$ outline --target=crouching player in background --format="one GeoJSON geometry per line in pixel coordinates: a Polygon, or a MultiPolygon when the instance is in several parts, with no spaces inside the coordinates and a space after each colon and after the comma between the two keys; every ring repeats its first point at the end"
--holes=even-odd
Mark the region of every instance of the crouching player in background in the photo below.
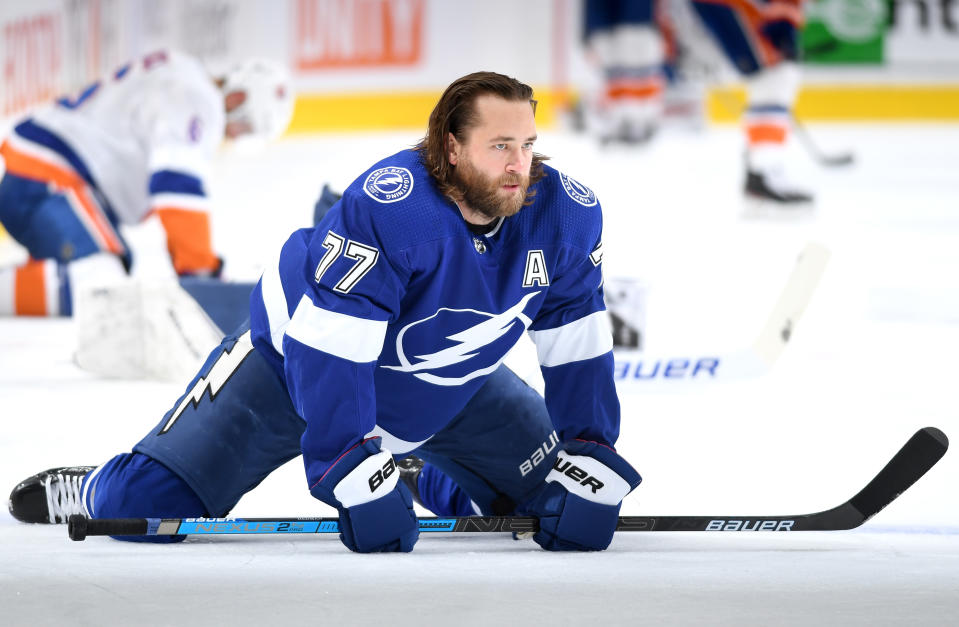
{"type": "Polygon", "coordinates": [[[410,492],[394,462],[413,454],[427,462],[413,487],[437,515],[520,514],[538,516],[541,528],[533,539],[548,550],[603,550],[611,543],[623,498],[640,483],[640,476],[615,450],[621,414],[613,380],[612,339],[602,297],[601,208],[592,190],[547,165],[532,149],[537,136],[531,87],[498,73],[480,72],[460,78],[447,88],[429,118],[427,134],[417,146],[381,160],[354,181],[316,227],[294,232],[251,294],[249,331],[225,338],[170,411],[133,449],[98,467],[60,468],[37,474],[15,487],[10,500],[13,517],[30,522],[62,522],[73,512],[101,518],[224,516],[275,468],[302,454],[310,494],[338,510],[342,543],[356,552],[411,551],[419,535],[410,492]],[[545,400],[501,363],[524,331],[535,341],[545,383],[545,400]]]}
{"type": "Polygon", "coordinates": [[[267,138],[281,135],[292,117],[293,95],[289,75],[284,68],[265,60],[249,60],[235,66],[223,78],[213,79],[196,59],[175,52],[157,52],[119,69],[113,76],[90,85],[74,98],[63,98],[41,108],[17,124],[0,148],[7,169],[0,183],[0,223],[28,252],[31,260],[17,267],[0,268],[0,315],[71,315],[73,305],[71,293],[79,281],[112,282],[129,272],[134,255],[122,235],[120,226],[137,224],[155,212],[164,226],[171,264],[178,276],[203,277],[218,276],[223,262],[212,249],[206,180],[213,159],[223,139],[252,135],[267,138]]]}

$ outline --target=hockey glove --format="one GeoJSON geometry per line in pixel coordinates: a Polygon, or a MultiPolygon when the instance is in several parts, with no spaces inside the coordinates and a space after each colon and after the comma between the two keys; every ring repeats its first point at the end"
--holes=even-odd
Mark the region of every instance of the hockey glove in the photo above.
{"type": "Polygon", "coordinates": [[[595,442],[573,440],[565,443],[559,453],[552,469],[545,479],[546,483],[520,510],[539,518],[540,530],[532,537],[543,549],[555,551],[576,550],[586,551],[607,549],[617,526],[622,499],[641,482],[641,476],[611,448],[595,442]]]}
{"type": "Polygon", "coordinates": [[[416,543],[419,533],[418,521],[414,513],[411,495],[405,485],[398,482],[399,474],[391,454],[380,450],[381,442],[380,438],[371,438],[360,443],[342,455],[310,490],[313,496],[337,508],[339,515],[340,539],[350,550],[361,553],[411,551],[416,543]]]}

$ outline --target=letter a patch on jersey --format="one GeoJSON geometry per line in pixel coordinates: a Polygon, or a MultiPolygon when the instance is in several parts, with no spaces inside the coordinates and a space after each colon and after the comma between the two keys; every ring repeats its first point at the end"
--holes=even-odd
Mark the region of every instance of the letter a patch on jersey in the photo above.
{"type": "Polygon", "coordinates": [[[545,261],[542,250],[530,250],[527,255],[527,259],[525,269],[523,283],[523,288],[538,286],[542,287],[549,286],[549,280],[545,261]]]}

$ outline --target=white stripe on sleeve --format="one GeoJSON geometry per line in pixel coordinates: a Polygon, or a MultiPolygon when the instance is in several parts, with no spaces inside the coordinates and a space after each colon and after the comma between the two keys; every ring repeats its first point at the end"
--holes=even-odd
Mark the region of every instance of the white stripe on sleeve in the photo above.
{"type": "Polygon", "coordinates": [[[168,192],[160,192],[152,195],[150,200],[151,208],[155,209],[161,208],[181,209],[202,212],[207,212],[210,208],[210,201],[208,197],[191,194],[168,192]]]}
{"type": "Polygon", "coordinates": [[[598,311],[558,328],[536,331],[530,329],[529,334],[537,348],[538,360],[542,366],[551,367],[594,358],[609,352],[613,347],[612,333],[608,312],[598,311]]]}
{"type": "Polygon", "coordinates": [[[262,295],[270,329],[272,345],[278,353],[283,354],[282,340],[290,321],[288,311],[287,302],[279,272],[279,260],[278,258],[264,270],[261,280],[262,295]]]}
{"type": "Polygon", "coordinates": [[[387,322],[364,319],[316,307],[305,294],[301,299],[286,330],[288,336],[317,350],[358,363],[365,363],[375,361],[381,352],[387,329],[387,322]]]}

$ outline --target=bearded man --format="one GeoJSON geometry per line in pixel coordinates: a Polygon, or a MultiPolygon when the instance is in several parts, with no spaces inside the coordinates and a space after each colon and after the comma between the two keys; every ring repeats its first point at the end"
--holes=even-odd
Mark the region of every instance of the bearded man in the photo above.
{"type": "Polygon", "coordinates": [[[315,227],[293,232],[250,296],[250,327],[224,339],[165,417],[133,449],[97,467],[57,468],[33,476],[16,487],[10,501],[14,517],[31,522],[61,522],[78,511],[94,518],[223,516],[274,469],[302,454],[310,494],[338,510],[342,543],[356,552],[411,551],[420,533],[411,495],[438,515],[523,514],[540,518],[535,541],[547,550],[604,550],[611,542],[623,498],[640,483],[640,476],[613,448],[619,434],[620,410],[613,379],[612,339],[602,293],[601,208],[592,190],[545,164],[536,152],[535,102],[531,87],[498,73],[476,72],[448,86],[430,117],[426,136],[416,147],[385,158],[358,177],[315,227]],[[544,398],[501,364],[508,352],[527,331],[535,342],[545,384],[544,398]],[[427,463],[402,482],[395,462],[413,455],[427,463]]]}

